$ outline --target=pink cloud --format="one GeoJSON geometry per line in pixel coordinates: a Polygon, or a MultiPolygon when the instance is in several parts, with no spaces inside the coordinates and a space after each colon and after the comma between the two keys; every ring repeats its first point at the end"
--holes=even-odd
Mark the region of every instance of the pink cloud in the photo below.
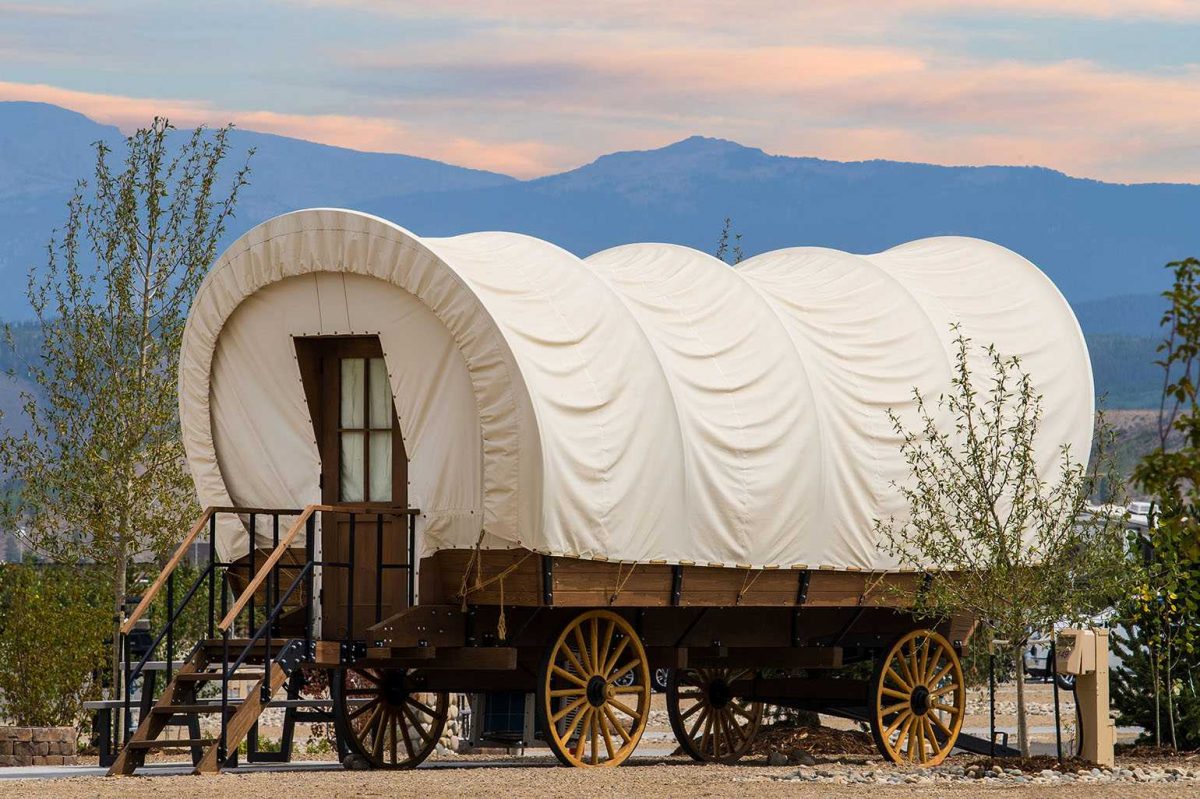
{"type": "Polygon", "coordinates": [[[43,84],[26,84],[0,81],[0,100],[20,100],[51,103],[76,110],[97,121],[115,125],[126,133],[146,124],[156,116],[167,117],[178,127],[217,126],[231,123],[243,129],[275,134],[364,151],[401,152],[519,176],[536,176],[552,170],[556,164],[552,159],[556,148],[538,141],[504,141],[488,142],[461,135],[429,129],[414,131],[396,120],[379,117],[321,114],[285,114],[267,110],[247,111],[220,109],[207,102],[190,100],[145,98],[77,91],[43,84]]]}

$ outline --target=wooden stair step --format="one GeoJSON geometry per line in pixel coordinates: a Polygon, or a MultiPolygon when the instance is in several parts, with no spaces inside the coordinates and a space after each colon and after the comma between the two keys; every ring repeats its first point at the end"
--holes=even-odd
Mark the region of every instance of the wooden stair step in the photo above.
{"type": "Polygon", "coordinates": [[[216,739],[208,738],[166,739],[132,740],[126,744],[127,749],[144,750],[160,748],[188,748],[196,746],[208,747],[216,743],[216,739]]]}

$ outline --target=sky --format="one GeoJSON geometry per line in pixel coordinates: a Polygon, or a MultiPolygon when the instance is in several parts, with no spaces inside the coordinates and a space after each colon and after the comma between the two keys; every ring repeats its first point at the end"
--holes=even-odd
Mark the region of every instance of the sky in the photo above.
{"type": "Polygon", "coordinates": [[[1200,0],[707,0],[703,1],[579,0],[212,0],[190,3],[143,0],[0,0],[0,99],[53,102],[129,131],[161,114],[180,126],[226,124],[357,149],[411,154],[528,178],[574,168],[610,151],[656,148],[695,134],[730,139],[777,154],[856,160],[879,158],[947,164],[1036,164],[1074,175],[1121,182],[1200,182],[1200,0]]]}

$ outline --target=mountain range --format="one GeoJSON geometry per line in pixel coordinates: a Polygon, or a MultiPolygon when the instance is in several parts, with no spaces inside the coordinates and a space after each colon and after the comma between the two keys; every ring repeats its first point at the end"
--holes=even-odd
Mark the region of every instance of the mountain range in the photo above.
{"type": "MultiPolygon", "coordinates": [[[[1122,353],[1111,371],[1098,361],[1097,372],[1121,374],[1120,362],[1128,357],[1148,367],[1164,302],[1159,295],[1171,283],[1166,262],[1200,253],[1200,186],[1184,184],[1115,184],[1079,178],[1041,167],[957,167],[878,160],[851,162],[773,155],[729,141],[695,136],[655,150],[612,153],[573,170],[529,180],[398,154],[367,153],[239,129],[232,134],[231,163],[240,163],[253,147],[251,183],[243,193],[229,238],[278,213],[310,206],[343,206],[378,214],[423,235],[439,236],[484,229],[512,230],[542,237],[582,256],[610,246],[635,241],[668,241],[713,251],[724,219],[730,216],[747,255],[786,246],[816,245],[869,253],[920,237],[951,234],[984,237],[1021,253],[1044,269],[1073,305],[1100,361],[1114,348],[1122,353]]],[[[0,102],[0,319],[21,320],[31,316],[23,291],[29,266],[44,263],[47,236],[64,221],[66,202],[77,181],[88,176],[94,157],[90,145],[98,140],[119,148],[122,133],[65,108],[37,103],[0,102]]],[[[1146,381],[1139,375],[1131,386],[1135,394],[1146,381]]]]}

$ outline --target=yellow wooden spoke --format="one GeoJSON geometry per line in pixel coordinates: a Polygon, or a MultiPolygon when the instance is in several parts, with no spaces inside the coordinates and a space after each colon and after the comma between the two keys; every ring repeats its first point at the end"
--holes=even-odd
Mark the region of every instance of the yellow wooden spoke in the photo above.
{"type": "Polygon", "coordinates": [[[917,752],[917,716],[913,716],[911,721],[907,725],[907,731],[906,752],[910,761],[917,752]]]}
{"type": "Polygon", "coordinates": [[[911,710],[906,710],[900,713],[886,729],[883,736],[885,740],[889,739],[891,735],[899,729],[902,724],[903,724],[914,715],[911,710]]]}
{"type": "Polygon", "coordinates": [[[378,697],[370,701],[359,706],[349,714],[348,718],[353,720],[372,708],[377,707],[380,701],[378,697]]]}
{"type": "Polygon", "coordinates": [[[575,688],[557,689],[551,690],[549,694],[552,698],[559,698],[569,696],[575,696],[586,695],[586,687],[573,687],[575,688]]]}
{"type": "Polygon", "coordinates": [[[410,760],[415,757],[415,752],[408,728],[408,724],[402,719],[399,727],[403,737],[406,751],[410,760]]]}
{"type": "Polygon", "coordinates": [[[603,660],[599,646],[599,620],[593,617],[589,623],[589,641],[590,651],[592,658],[592,666],[595,673],[600,673],[603,660]]]}
{"type": "Polygon", "coordinates": [[[680,720],[685,720],[706,707],[706,704],[702,702],[695,702],[686,710],[681,711],[679,715],[680,720]]]}
{"type": "Polygon", "coordinates": [[[886,716],[911,707],[911,703],[906,699],[905,701],[897,703],[884,707],[880,711],[880,716],[886,716]]]}
{"type": "Polygon", "coordinates": [[[617,625],[613,619],[607,619],[604,635],[601,638],[601,643],[598,649],[598,659],[601,663],[605,662],[612,647],[612,640],[617,625]]]}
{"type": "Polygon", "coordinates": [[[600,673],[610,682],[613,682],[609,676],[618,663],[621,656],[631,641],[628,637],[622,637],[611,654],[607,656],[600,673]]]}
{"type": "MultiPolygon", "coordinates": [[[[598,713],[594,708],[591,713],[591,730],[590,734],[591,752],[591,761],[592,765],[597,765],[599,761],[599,736],[598,713]]],[[[597,633],[595,622],[593,621],[593,636],[597,633]]]]}
{"type": "Polygon", "coordinates": [[[931,642],[927,639],[923,639],[917,650],[919,653],[919,665],[916,672],[919,682],[924,682],[930,653],[931,642]]]}
{"type": "Polygon", "coordinates": [[[735,745],[732,739],[736,738],[739,741],[744,740],[744,732],[741,727],[734,718],[732,713],[727,707],[723,716],[723,720],[731,739],[731,745],[735,745]]]}
{"type": "Polygon", "coordinates": [[[897,650],[893,655],[894,661],[899,663],[905,679],[910,686],[915,686],[916,680],[909,666],[908,660],[905,651],[905,647],[901,646],[897,650]]]}
{"type": "Polygon", "coordinates": [[[568,724],[562,736],[562,740],[564,743],[568,742],[576,730],[588,714],[590,706],[581,708],[568,724]]]}
{"type": "Polygon", "coordinates": [[[926,683],[931,687],[936,686],[954,669],[954,663],[952,659],[931,679],[926,683]]]}
{"type": "Polygon", "coordinates": [[[903,692],[885,687],[881,687],[880,691],[883,696],[909,701],[912,692],[903,692]]]}
{"type": "Polygon", "coordinates": [[[614,683],[621,679],[625,674],[630,673],[639,666],[642,664],[640,657],[628,663],[615,673],[608,680],[609,683],[614,683]]]}
{"type": "Polygon", "coordinates": [[[883,673],[885,678],[889,678],[908,694],[911,694],[912,689],[912,685],[901,677],[895,670],[893,666],[889,664],[883,673]]]}
{"type": "Polygon", "coordinates": [[[406,704],[401,706],[403,712],[411,721],[418,734],[421,738],[424,745],[428,745],[433,734],[433,730],[425,725],[421,721],[411,709],[406,704]]]}
{"type": "Polygon", "coordinates": [[[618,733],[626,743],[630,742],[632,739],[629,733],[625,728],[623,724],[619,723],[612,711],[606,704],[602,709],[609,723],[618,733]]]}
{"type": "Polygon", "coordinates": [[[597,723],[603,734],[603,739],[608,759],[612,760],[615,756],[615,750],[611,734],[607,717],[601,713],[597,713],[597,723]]]}
{"type": "MultiPolygon", "coordinates": [[[[924,681],[927,686],[931,686],[936,684],[932,679],[937,671],[938,665],[942,660],[945,654],[939,646],[933,652],[926,666],[924,681]]],[[[936,646],[936,644],[931,644],[931,646],[936,646]]]]}
{"type": "Polygon", "coordinates": [[[395,764],[399,761],[398,754],[398,745],[397,722],[396,716],[393,714],[390,721],[390,751],[391,763],[395,764]]]}
{"type": "Polygon", "coordinates": [[[573,711],[579,709],[588,702],[585,696],[566,705],[551,717],[551,721],[556,723],[573,711]]]}
{"type": "Polygon", "coordinates": [[[930,714],[929,718],[932,719],[932,723],[937,725],[947,737],[953,737],[953,733],[949,726],[948,727],[938,714],[934,713],[935,714],[930,714]]]}
{"type": "Polygon", "coordinates": [[[583,664],[571,649],[568,644],[564,642],[559,651],[576,671],[578,675],[572,675],[568,672],[555,664],[555,668],[560,670],[555,672],[558,676],[570,675],[568,679],[572,677],[576,683],[586,685],[586,680],[582,678],[587,676],[589,671],[583,664]]]}
{"type": "MultiPolygon", "coordinates": [[[[551,670],[552,674],[568,681],[581,688],[586,689],[587,683],[586,681],[557,665],[552,665],[551,670]]],[[[569,648],[564,650],[569,653],[569,648]]]]}
{"type": "Polygon", "coordinates": [[[956,714],[960,712],[960,708],[955,706],[947,705],[944,703],[935,701],[931,703],[931,707],[940,710],[956,714]]]}
{"type": "Polygon", "coordinates": [[[925,759],[925,741],[924,734],[925,726],[923,717],[918,717],[916,725],[916,748],[917,760],[922,763],[925,759]]]}
{"type": "Polygon", "coordinates": [[[584,635],[580,625],[573,627],[573,633],[579,652],[580,664],[583,666],[582,673],[586,675],[594,674],[595,668],[595,663],[584,639],[584,635]]]}
{"type": "Polygon", "coordinates": [[[910,671],[916,684],[920,684],[921,680],[920,653],[920,648],[916,640],[915,638],[909,642],[909,649],[910,653],[909,660],[909,665],[910,671]]]}
{"type": "Polygon", "coordinates": [[[634,719],[639,719],[641,715],[613,697],[609,697],[607,703],[634,719]]]}
{"type": "Polygon", "coordinates": [[[385,728],[387,722],[391,715],[390,709],[385,709],[381,715],[380,719],[372,739],[372,754],[377,761],[382,758],[383,747],[386,739],[385,728]]]}
{"type": "Polygon", "coordinates": [[[702,752],[708,744],[713,724],[713,715],[707,713],[699,748],[702,752]]]}
{"type": "Polygon", "coordinates": [[[440,720],[443,715],[435,711],[431,708],[413,697],[409,696],[406,700],[408,704],[409,704],[421,711],[431,718],[440,720]]]}
{"type": "Polygon", "coordinates": [[[937,698],[950,693],[956,692],[959,690],[959,686],[955,684],[951,684],[930,692],[930,698],[937,698]]]}
{"type": "Polygon", "coordinates": [[[644,687],[636,685],[624,686],[616,685],[611,688],[613,694],[625,695],[632,694],[640,694],[644,692],[644,687]]]}
{"type": "Polygon", "coordinates": [[[926,732],[925,733],[926,740],[929,742],[934,755],[941,749],[941,744],[938,740],[934,726],[928,715],[923,720],[926,732]]]}

